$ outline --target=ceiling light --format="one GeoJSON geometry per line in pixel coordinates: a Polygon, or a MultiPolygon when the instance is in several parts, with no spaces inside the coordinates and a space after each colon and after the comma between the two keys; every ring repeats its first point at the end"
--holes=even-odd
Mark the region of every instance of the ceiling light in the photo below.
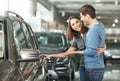
{"type": "Polygon", "coordinates": [[[115,39],[114,42],[117,42],[117,39],[115,39]]]}
{"type": "Polygon", "coordinates": [[[112,27],[115,27],[115,23],[114,24],[113,22],[112,27]]]}
{"type": "Polygon", "coordinates": [[[117,23],[119,22],[118,19],[115,19],[114,22],[117,23]]]}
{"type": "Polygon", "coordinates": [[[118,1],[116,0],[115,3],[115,5],[118,5],[118,1]]]}

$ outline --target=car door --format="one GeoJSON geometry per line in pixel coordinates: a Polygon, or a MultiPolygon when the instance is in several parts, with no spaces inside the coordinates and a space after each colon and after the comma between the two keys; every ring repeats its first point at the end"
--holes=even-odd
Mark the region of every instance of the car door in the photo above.
{"type": "Polygon", "coordinates": [[[45,81],[45,80],[47,77],[47,71],[45,67],[46,65],[42,58],[36,57],[40,52],[38,49],[37,44],[36,44],[33,32],[31,28],[20,16],[15,13],[11,12],[8,12],[16,16],[9,16],[7,13],[7,16],[2,18],[0,18],[0,42],[1,40],[0,45],[0,81],[33,81],[45,81]],[[21,58],[21,51],[24,55],[32,53],[37,55],[34,55],[34,60],[31,56],[30,58],[26,60],[21,58]],[[23,52],[23,49],[25,49],[28,51],[23,52]],[[39,59],[36,59],[37,58],[39,59]]]}
{"type": "MultiPolygon", "coordinates": [[[[13,29],[14,33],[14,37],[16,44],[18,56],[18,59],[21,59],[20,51],[23,49],[31,49],[35,51],[38,51],[38,49],[37,45],[35,41],[34,35],[32,31],[32,30],[28,24],[22,21],[23,22],[15,22],[13,23],[14,25],[13,29]]],[[[45,68],[44,65],[40,65],[40,62],[39,61],[31,62],[21,61],[23,62],[19,62],[19,67],[22,71],[22,74],[25,80],[30,81],[39,81],[37,80],[42,81],[44,81],[45,76],[42,76],[46,74],[42,71],[46,71],[43,69],[45,68]],[[39,80],[40,75],[41,77],[39,80]]],[[[22,80],[22,77],[21,78],[22,80]]]]}
{"type": "MultiPolygon", "coordinates": [[[[9,39],[11,39],[11,33],[9,33],[10,31],[7,27],[7,23],[6,25],[7,21],[5,20],[3,19],[5,18],[0,18],[0,81],[17,81],[15,80],[19,77],[21,77],[21,71],[16,67],[14,62],[9,58],[13,51],[12,52],[13,47],[10,52],[10,48],[9,50],[10,47],[8,46],[13,46],[10,44],[13,44],[13,41],[9,39]],[[17,74],[15,77],[14,74],[17,74]]],[[[23,79],[20,81],[25,81],[23,79]]]]}

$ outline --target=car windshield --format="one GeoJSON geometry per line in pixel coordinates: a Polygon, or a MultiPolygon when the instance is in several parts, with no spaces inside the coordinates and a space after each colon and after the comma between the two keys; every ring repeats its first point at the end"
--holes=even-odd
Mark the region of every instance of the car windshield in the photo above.
{"type": "Polygon", "coordinates": [[[107,45],[107,49],[120,49],[120,42],[110,42],[106,43],[107,45]]]}
{"type": "Polygon", "coordinates": [[[61,34],[57,34],[53,33],[55,34],[49,33],[51,34],[47,33],[49,34],[44,33],[46,34],[35,34],[37,39],[38,45],[41,46],[48,46],[52,47],[50,46],[55,47],[61,47],[65,45],[65,43],[64,36],[61,34]]]}

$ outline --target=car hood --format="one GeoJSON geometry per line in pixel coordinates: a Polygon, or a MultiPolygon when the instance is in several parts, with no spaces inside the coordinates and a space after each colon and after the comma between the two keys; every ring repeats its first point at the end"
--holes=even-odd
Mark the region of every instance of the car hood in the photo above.
{"type": "Polygon", "coordinates": [[[67,47],[39,47],[40,51],[43,53],[48,53],[49,54],[54,53],[58,53],[65,52],[67,49],[67,47]]]}
{"type": "Polygon", "coordinates": [[[116,54],[120,55],[120,49],[108,49],[107,51],[111,52],[110,53],[115,55],[116,54]]]}

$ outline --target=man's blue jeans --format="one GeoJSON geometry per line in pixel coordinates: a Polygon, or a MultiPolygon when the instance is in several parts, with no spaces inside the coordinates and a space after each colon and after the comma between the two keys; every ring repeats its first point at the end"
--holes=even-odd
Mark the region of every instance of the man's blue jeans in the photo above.
{"type": "Polygon", "coordinates": [[[85,66],[80,66],[80,81],[87,81],[87,75],[85,74],[87,74],[85,70],[85,66]]]}
{"type": "Polygon", "coordinates": [[[105,69],[103,68],[99,68],[97,69],[86,69],[87,79],[88,77],[87,81],[102,81],[104,76],[105,69]]]}

